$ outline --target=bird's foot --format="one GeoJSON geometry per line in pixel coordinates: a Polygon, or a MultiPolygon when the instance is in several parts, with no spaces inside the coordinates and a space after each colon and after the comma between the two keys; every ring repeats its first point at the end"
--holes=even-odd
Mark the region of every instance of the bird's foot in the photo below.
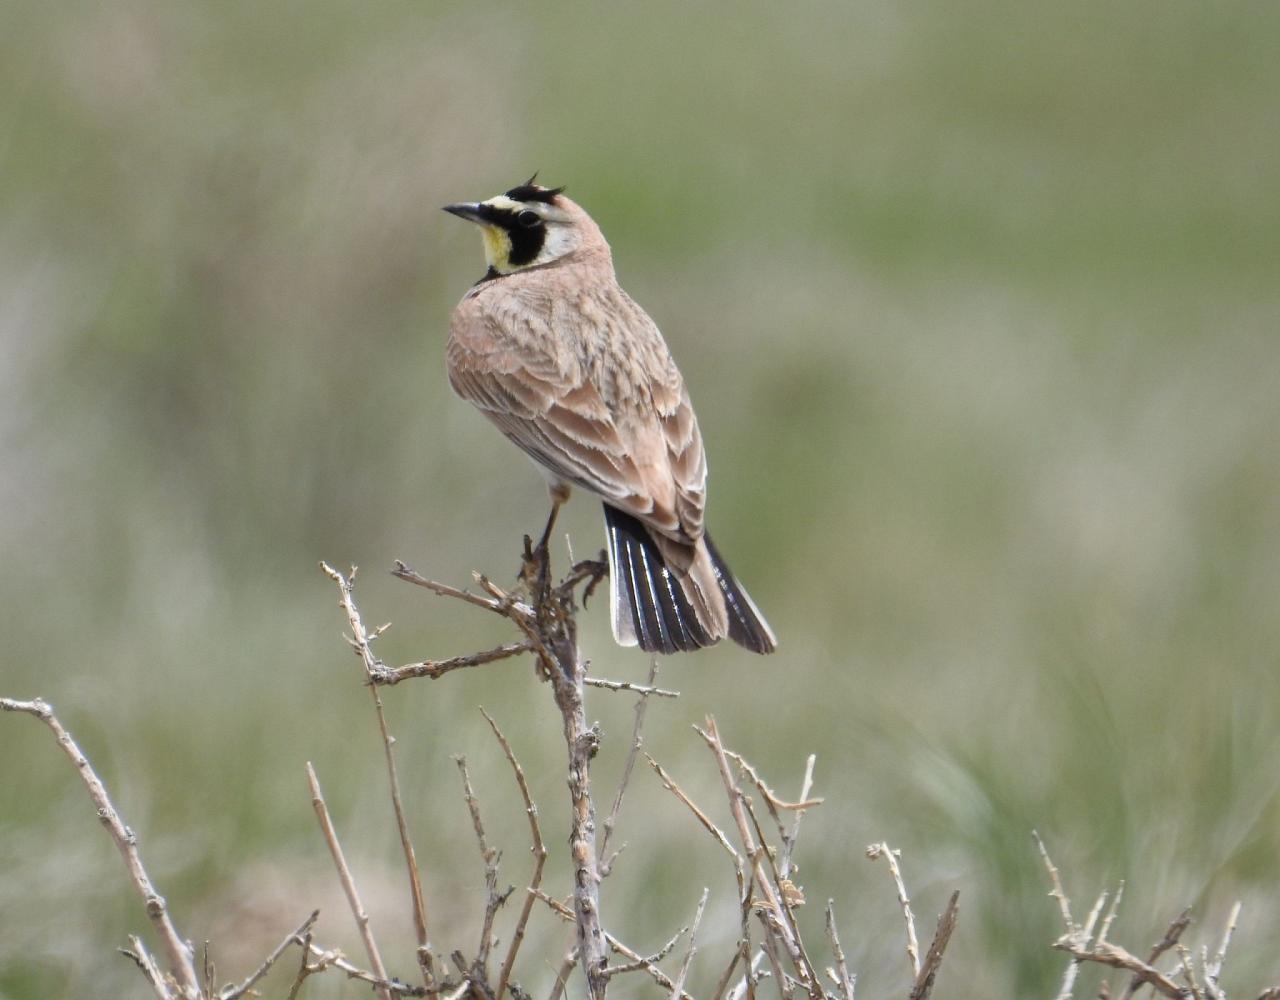
{"type": "Polygon", "coordinates": [[[519,580],[528,590],[533,603],[538,606],[544,603],[550,591],[550,554],[545,536],[535,545],[527,534],[523,539],[523,550],[521,567],[517,575],[519,580]]]}
{"type": "Polygon", "coordinates": [[[599,559],[579,561],[572,566],[570,573],[565,583],[571,588],[583,580],[587,582],[582,594],[582,606],[586,610],[590,598],[602,580],[606,579],[609,574],[609,566],[602,550],[599,559]]]}

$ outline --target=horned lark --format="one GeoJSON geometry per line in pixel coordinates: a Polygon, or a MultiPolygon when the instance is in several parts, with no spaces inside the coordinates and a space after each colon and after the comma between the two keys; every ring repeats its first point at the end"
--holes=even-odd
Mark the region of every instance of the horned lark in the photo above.
{"type": "Polygon", "coordinates": [[[617,284],[609,246],[595,222],[560,190],[541,187],[532,180],[484,202],[447,205],[444,210],[480,225],[488,269],[453,311],[447,350],[449,380],[457,393],[477,406],[502,432],[547,472],[554,501],[548,528],[574,485],[603,499],[606,524],[613,635],[620,644],[668,654],[708,646],[727,636],[757,654],[773,652],[777,642],[768,624],[720,556],[704,526],[707,468],[698,425],[680,374],[655,323],[617,284]]]}

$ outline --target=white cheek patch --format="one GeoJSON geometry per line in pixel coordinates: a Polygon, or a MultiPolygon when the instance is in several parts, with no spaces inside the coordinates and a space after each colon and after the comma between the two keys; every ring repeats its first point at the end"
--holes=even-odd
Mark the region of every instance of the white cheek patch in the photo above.
{"type": "Polygon", "coordinates": [[[581,241],[579,235],[572,227],[552,224],[546,226],[546,236],[542,247],[532,264],[544,264],[558,259],[570,253],[577,248],[581,241]]]}

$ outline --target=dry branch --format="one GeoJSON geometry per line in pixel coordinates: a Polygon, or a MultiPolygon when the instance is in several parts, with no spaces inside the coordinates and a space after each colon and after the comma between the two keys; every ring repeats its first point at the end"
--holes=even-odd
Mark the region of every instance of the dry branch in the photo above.
{"type": "MultiPolygon", "coordinates": [[[[306,769],[313,807],[336,868],[342,886],[367,953],[374,976],[383,982],[388,978],[370,926],[369,916],[363,906],[356,886],[335,831],[312,763],[307,762],[306,769]]],[[[381,1000],[389,1000],[391,993],[384,987],[375,987],[381,1000]]]]}
{"type": "Polygon", "coordinates": [[[501,1000],[510,978],[516,956],[522,944],[533,905],[536,899],[535,893],[540,886],[547,853],[538,821],[538,809],[532,799],[524,772],[507,739],[491,716],[481,707],[481,712],[491,728],[513,770],[525,807],[530,826],[532,842],[531,850],[534,856],[534,867],[508,952],[504,960],[495,994],[495,1000],[501,1000]]]}
{"type": "MultiPolygon", "coordinates": [[[[1107,940],[1122,895],[1123,883],[1117,889],[1097,936],[1093,939],[1093,929],[1107,895],[1101,894],[1084,925],[1076,924],[1071,916],[1070,904],[1059,873],[1041,839],[1034,835],[1052,887],[1050,893],[1057,901],[1067,931],[1052,946],[1071,955],[1073,962],[1065,978],[1058,1000],[1071,1000],[1075,967],[1081,962],[1089,962],[1127,971],[1132,974],[1120,1000],[1134,997],[1144,988],[1150,988],[1157,994],[1181,1000],[1227,1000],[1220,983],[1223,965],[1239,919],[1241,905],[1238,901],[1230,910],[1218,947],[1211,958],[1207,945],[1201,945],[1198,956],[1180,941],[1191,921],[1190,910],[1185,910],[1171,922],[1161,939],[1152,946],[1145,960],[1122,947],[1107,940]],[[1164,971],[1155,965],[1169,950],[1177,953],[1178,963],[1171,971],[1164,971]]],[[[1111,989],[1104,982],[1100,996],[1112,997],[1111,989]]],[[[1270,990],[1261,995],[1266,998],[1270,990]]]]}
{"type": "Polygon", "coordinates": [[[646,686],[635,686],[641,696],[635,702],[632,736],[619,784],[611,809],[603,824],[599,849],[601,857],[601,877],[608,877],[615,861],[622,848],[610,855],[608,849],[626,791],[632,775],[636,759],[643,745],[642,732],[647,710],[649,693],[656,693],[660,690],[655,687],[659,666],[657,654],[650,658],[650,667],[646,686]]]}
{"type": "Polygon", "coordinates": [[[370,674],[370,679],[373,684],[381,686],[392,686],[409,679],[421,677],[436,679],[451,671],[485,664],[517,656],[533,650],[532,642],[526,641],[504,644],[492,649],[442,660],[429,660],[416,662],[393,668],[382,666],[370,674]]]}
{"type": "MultiPolygon", "coordinates": [[[[174,992],[160,995],[194,1000],[202,996],[192,948],[179,934],[171,919],[165,899],[157,892],[146,871],[139,852],[136,835],[123,821],[110,799],[105,786],[78,745],[57,718],[51,706],[42,700],[21,701],[0,697],[0,709],[32,715],[44,723],[53,733],[59,745],[76,767],[97,810],[100,821],[107,830],[125,862],[131,880],[143,900],[147,914],[162,944],[169,963],[174,992]]],[[[135,938],[134,958],[145,973],[149,973],[146,954],[139,941],[135,938]]]]}
{"type": "Polygon", "coordinates": [[[709,896],[709,889],[704,888],[693,920],[689,928],[689,943],[678,974],[671,989],[670,1000],[678,1000],[682,993],[684,984],[693,958],[697,951],[696,942],[696,935],[704,913],[709,896]]]}
{"type": "Polygon", "coordinates": [[[551,683],[554,701],[561,713],[568,760],[567,773],[571,804],[570,853],[574,876],[574,906],[579,954],[591,999],[602,1000],[607,981],[602,974],[607,965],[608,946],[600,912],[600,870],[596,845],[595,809],[590,786],[590,763],[598,748],[599,734],[587,725],[583,697],[585,666],[577,651],[574,586],[599,577],[598,563],[578,563],[558,586],[549,584],[549,554],[543,546],[532,549],[527,538],[520,584],[531,593],[531,604],[507,593],[483,575],[476,578],[487,598],[424,578],[398,561],[392,575],[438,594],[470,603],[505,617],[519,629],[539,662],[539,675],[551,683]]]}
{"type": "Polygon", "coordinates": [[[459,951],[453,953],[455,962],[464,976],[469,976],[475,983],[487,983],[487,964],[492,941],[492,931],[497,912],[504,903],[510,892],[499,892],[497,885],[499,852],[489,845],[478,804],[473,789],[465,756],[458,755],[454,758],[462,777],[465,799],[472,821],[484,868],[486,896],[479,943],[477,948],[475,960],[469,965],[461,959],[459,951]]]}
{"type": "Polygon", "coordinates": [[[891,848],[886,841],[868,846],[866,856],[873,861],[884,856],[893,878],[906,927],[907,942],[906,949],[911,968],[913,981],[918,980],[920,973],[919,947],[915,929],[914,917],[910,905],[910,900],[897,861],[898,852],[891,848]]]}
{"type": "Polygon", "coordinates": [[[838,934],[834,912],[834,900],[828,900],[825,924],[828,941],[836,964],[834,970],[829,970],[829,976],[840,988],[842,1000],[855,1000],[855,982],[848,970],[845,955],[838,934]]]}
{"type": "Polygon", "coordinates": [[[959,907],[959,891],[955,891],[950,898],[948,905],[940,917],[934,937],[919,973],[913,985],[909,1000],[928,1000],[934,985],[937,973],[942,961],[944,953],[956,925],[959,907]]]}
{"type": "Polygon", "coordinates": [[[314,910],[298,928],[282,940],[257,969],[242,984],[225,989],[218,994],[217,1000],[237,1000],[249,993],[256,984],[267,975],[274,965],[288,948],[303,939],[309,939],[311,929],[319,917],[319,910],[314,910]]]}
{"type": "Polygon", "coordinates": [[[354,584],[357,568],[353,566],[346,577],[322,561],[321,568],[339,587],[341,606],[346,613],[352,633],[350,643],[362,662],[370,688],[383,747],[389,782],[389,789],[409,882],[411,908],[417,944],[416,956],[425,984],[430,988],[435,980],[430,948],[426,899],[422,888],[420,871],[403,806],[394,751],[395,740],[390,733],[380,693],[374,679],[386,667],[373,653],[371,642],[390,626],[386,624],[371,634],[366,630],[354,599],[354,584]]]}

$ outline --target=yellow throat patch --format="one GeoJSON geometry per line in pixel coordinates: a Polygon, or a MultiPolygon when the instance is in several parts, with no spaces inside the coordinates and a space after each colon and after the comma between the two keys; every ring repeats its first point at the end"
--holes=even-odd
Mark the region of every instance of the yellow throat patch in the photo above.
{"type": "Polygon", "coordinates": [[[512,246],[509,234],[500,227],[481,224],[481,229],[484,245],[486,260],[489,266],[501,272],[510,270],[509,260],[512,246]]]}

